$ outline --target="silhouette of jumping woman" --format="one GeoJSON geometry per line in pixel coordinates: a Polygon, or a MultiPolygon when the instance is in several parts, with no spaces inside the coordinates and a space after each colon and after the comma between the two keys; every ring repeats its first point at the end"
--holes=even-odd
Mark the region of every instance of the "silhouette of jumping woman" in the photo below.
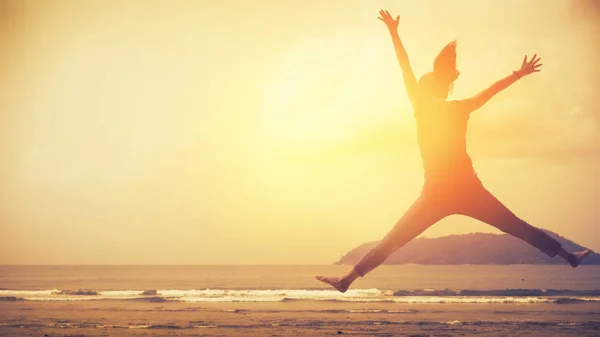
{"type": "Polygon", "coordinates": [[[417,135],[425,176],[421,194],[408,210],[375,247],[371,250],[343,277],[330,277],[316,276],[318,280],[330,285],[342,293],[359,277],[363,277],[387,259],[393,252],[413,239],[440,220],[452,214],[461,214],[487,223],[530,244],[551,257],[560,256],[573,267],[577,267],[590,252],[589,250],[575,253],[567,252],[560,243],[541,230],[520,219],[485,189],[475,172],[466,149],[466,134],[469,115],[498,93],[523,77],[540,71],[540,58],[535,55],[530,59],[526,55],[519,70],[500,80],[473,97],[461,100],[446,100],[459,73],[456,68],[456,41],[451,42],[443,48],[434,61],[433,71],[423,75],[417,83],[406,52],[397,31],[400,17],[393,19],[389,12],[381,10],[378,19],[384,22],[389,30],[402,72],[407,93],[413,108],[417,126],[417,135]]]}

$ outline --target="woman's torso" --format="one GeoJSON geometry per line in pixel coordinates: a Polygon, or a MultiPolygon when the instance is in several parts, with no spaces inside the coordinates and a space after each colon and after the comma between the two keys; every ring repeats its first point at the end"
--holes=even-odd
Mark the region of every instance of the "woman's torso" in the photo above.
{"type": "Polygon", "coordinates": [[[455,176],[475,173],[472,165],[472,161],[467,153],[466,144],[466,136],[469,114],[460,108],[460,103],[456,101],[451,101],[427,99],[420,99],[414,107],[417,126],[417,137],[426,177],[437,176],[455,176]]]}

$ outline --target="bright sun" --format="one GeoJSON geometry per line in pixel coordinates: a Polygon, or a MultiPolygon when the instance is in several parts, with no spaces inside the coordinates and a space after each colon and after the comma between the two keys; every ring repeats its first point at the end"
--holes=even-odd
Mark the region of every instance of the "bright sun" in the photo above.
{"type": "Polygon", "coordinates": [[[373,105],[378,100],[376,87],[378,68],[377,55],[370,50],[367,42],[357,43],[355,36],[353,41],[341,38],[311,39],[297,45],[281,56],[281,63],[275,66],[273,74],[264,87],[262,114],[263,135],[282,146],[305,150],[338,144],[360,136],[361,128],[377,119],[377,110],[373,105]]]}

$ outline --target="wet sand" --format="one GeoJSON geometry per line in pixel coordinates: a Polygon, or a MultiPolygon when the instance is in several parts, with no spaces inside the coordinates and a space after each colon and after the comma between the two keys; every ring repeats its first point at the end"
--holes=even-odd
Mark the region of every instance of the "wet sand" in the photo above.
{"type": "Polygon", "coordinates": [[[64,301],[44,302],[22,301],[0,303],[0,336],[219,336],[320,336],[341,335],[364,336],[561,336],[600,336],[600,303],[549,304],[438,304],[358,303],[299,301],[260,303],[197,303],[95,300],[91,301],[64,301]]]}

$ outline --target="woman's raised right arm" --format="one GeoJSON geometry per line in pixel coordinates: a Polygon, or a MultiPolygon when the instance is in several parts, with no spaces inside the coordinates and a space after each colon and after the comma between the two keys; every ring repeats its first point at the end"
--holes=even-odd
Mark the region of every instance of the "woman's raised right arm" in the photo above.
{"type": "Polygon", "coordinates": [[[409,60],[408,55],[402,43],[398,33],[399,16],[395,19],[392,18],[391,14],[387,11],[380,10],[378,19],[384,22],[389,30],[392,40],[397,58],[403,73],[404,82],[409,98],[413,104],[416,102],[417,90],[417,82],[409,60]]]}

